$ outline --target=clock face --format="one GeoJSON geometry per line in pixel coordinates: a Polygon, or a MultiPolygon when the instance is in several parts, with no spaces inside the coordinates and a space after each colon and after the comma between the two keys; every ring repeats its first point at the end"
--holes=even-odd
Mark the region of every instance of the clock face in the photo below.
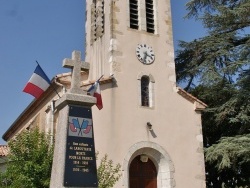
{"type": "Polygon", "coordinates": [[[152,47],[151,47],[146,44],[138,44],[137,48],[136,49],[136,55],[139,61],[143,63],[144,64],[150,64],[154,62],[155,58],[155,57],[152,47]]]}

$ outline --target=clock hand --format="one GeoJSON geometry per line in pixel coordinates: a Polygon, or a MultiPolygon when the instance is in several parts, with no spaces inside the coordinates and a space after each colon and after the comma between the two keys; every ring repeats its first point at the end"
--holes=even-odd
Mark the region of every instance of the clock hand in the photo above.
{"type": "Polygon", "coordinates": [[[147,52],[145,51],[146,52],[142,52],[144,53],[143,62],[146,63],[147,52]]]}
{"type": "Polygon", "coordinates": [[[146,56],[150,57],[153,61],[153,58],[151,54],[150,56],[147,52],[146,55],[146,56]]]}

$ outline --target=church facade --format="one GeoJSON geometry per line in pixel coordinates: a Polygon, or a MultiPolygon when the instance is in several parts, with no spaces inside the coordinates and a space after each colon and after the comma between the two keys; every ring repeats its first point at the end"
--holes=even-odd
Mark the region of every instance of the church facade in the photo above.
{"type": "MultiPolygon", "coordinates": [[[[122,177],[114,187],[121,188],[158,188],[187,187],[198,188],[205,187],[205,174],[201,117],[201,112],[207,106],[203,102],[176,86],[173,42],[170,0],[163,1],[154,0],[86,0],[86,48],[85,61],[90,63],[89,71],[81,73],[82,89],[87,90],[92,83],[101,76],[104,75],[100,82],[103,105],[103,110],[92,107],[95,142],[95,146],[100,158],[106,154],[116,163],[120,163],[122,167],[122,177]]],[[[29,129],[33,126],[37,126],[46,131],[50,131],[55,135],[58,119],[58,113],[54,108],[53,102],[59,98],[53,91],[54,86],[61,95],[69,90],[71,81],[71,73],[66,73],[55,76],[52,84],[42,96],[30,104],[2,137],[7,141],[13,138],[16,134],[24,129],[29,129]]]]}

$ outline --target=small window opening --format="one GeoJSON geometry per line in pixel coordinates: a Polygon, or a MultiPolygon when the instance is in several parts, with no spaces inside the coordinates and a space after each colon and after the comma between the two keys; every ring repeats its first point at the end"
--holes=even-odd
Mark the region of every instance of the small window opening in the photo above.
{"type": "Polygon", "coordinates": [[[143,106],[147,106],[148,108],[149,104],[149,77],[147,76],[142,76],[141,81],[141,105],[143,106]]]}
{"type": "Polygon", "coordinates": [[[104,20],[105,22],[104,15],[104,0],[101,0],[96,3],[95,22],[95,29],[96,39],[102,37],[104,33],[104,23],[105,25],[104,20]]]}
{"type": "Polygon", "coordinates": [[[153,0],[148,0],[144,1],[146,2],[146,20],[147,32],[152,33],[156,32],[155,31],[154,16],[154,9],[153,0]]]}
{"type": "Polygon", "coordinates": [[[130,28],[134,29],[138,29],[139,28],[138,19],[138,0],[130,0],[130,28]]]}

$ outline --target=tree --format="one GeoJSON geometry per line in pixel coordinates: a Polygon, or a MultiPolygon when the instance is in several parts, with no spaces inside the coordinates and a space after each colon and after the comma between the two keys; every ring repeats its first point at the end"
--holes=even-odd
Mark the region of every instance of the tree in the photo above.
{"type": "MultiPolygon", "coordinates": [[[[249,172],[250,160],[250,154],[249,150],[250,146],[250,134],[246,135],[242,135],[233,137],[223,137],[218,144],[214,144],[206,150],[206,159],[209,164],[209,166],[215,168],[219,178],[217,180],[217,186],[223,185],[226,187],[248,186],[249,184],[250,170],[249,172]],[[222,181],[226,179],[229,181],[222,181]]],[[[214,183],[211,187],[215,187],[214,183]]]]}
{"type": "Polygon", "coordinates": [[[187,3],[187,8],[189,12],[187,16],[189,18],[194,17],[202,21],[204,26],[208,31],[209,35],[199,39],[189,42],[180,41],[180,50],[177,51],[176,64],[178,81],[180,82],[187,81],[187,89],[189,89],[197,77],[202,83],[209,84],[221,82],[221,80],[227,80],[233,83],[238,73],[243,73],[245,69],[249,70],[250,44],[250,36],[247,29],[250,25],[250,12],[249,10],[250,4],[249,0],[194,0],[187,3]]]}
{"type": "Polygon", "coordinates": [[[114,165],[112,160],[108,160],[108,158],[107,154],[101,159],[100,164],[97,170],[98,182],[98,187],[101,188],[110,188],[114,186],[116,182],[120,179],[121,175],[120,172],[121,166],[119,163],[115,165],[114,165]]]}
{"type": "MultiPolygon", "coordinates": [[[[38,128],[29,131],[26,130],[17,135],[16,138],[8,143],[10,149],[10,153],[8,155],[8,160],[7,169],[5,173],[0,173],[0,187],[17,188],[45,188],[49,187],[50,183],[50,179],[52,166],[53,156],[53,144],[51,144],[51,135],[43,132],[40,132],[38,128]]],[[[110,188],[114,186],[121,176],[120,171],[121,165],[119,164],[114,165],[112,160],[108,160],[108,156],[106,154],[101,160],[97,170],[98,174],[98,178],[99,188],[110,188]]]]}
{"type": "Polygon", "coordinates": [[[30,131],[26,130],[21,133],[8,143],[10,150],[8,157],[9,161],[7,165],[7,170],[2,176],[1,187],[20,188],[42,188],[49,187],[51,170],[52,166],[53,151],[53,147],[50,143],[51,137],[43,132],[39,132],[38,127],[30,131]]]}
{"type": "Polygon", "coordinates": [[[202,21],[203,25],[208,31],[208,36],[188,42],[180,41],[180,48],[177,52],[176,60],[176,67],[178,83],[182,83],[186,90],[205,102],[209,106],[202,115],[202,119],[204,140],[206,162],[207,182],[207,187],[247,187],[250,183],[249,172],[245,169],[249,167],[250,153],[249,141],[250,131],[250,36],[249,32],[250,20],[250,0],[193,0],[186,4],[188,12],[187,18],[194,18],[202,21]]]}

